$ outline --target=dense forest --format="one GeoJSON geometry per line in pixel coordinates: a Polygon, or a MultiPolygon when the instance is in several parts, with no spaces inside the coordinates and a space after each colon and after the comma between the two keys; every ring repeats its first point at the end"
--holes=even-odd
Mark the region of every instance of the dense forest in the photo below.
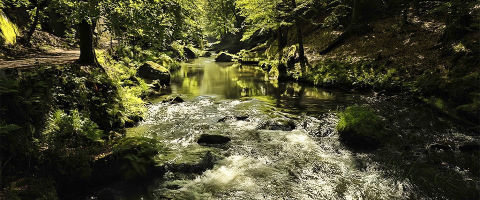
{"type": "Polygon", "coordinates": [[[432,1],[428,0],[144,0],[0,0],[0,199],[480,199],[480,2],[475,0],[432,1]]]}

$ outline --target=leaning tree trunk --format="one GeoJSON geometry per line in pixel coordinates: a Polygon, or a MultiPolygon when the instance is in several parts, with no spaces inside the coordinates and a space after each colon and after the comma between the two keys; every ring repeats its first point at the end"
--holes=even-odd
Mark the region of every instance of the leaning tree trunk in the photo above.
{"type": "Polygon", "coordinates": [[[30,46],[31,46],[31,39],[35,31],[39,21],[40,9],[40,8],[37,4],[36,9],[34,20],[28,32],[27,33],[25,40],[26,40],[25,43],[30,46]]]}
{"type": "Polygon", "coordinates": [[[79,25],[80,45],[80,57],[78,61],[80,64],[89,65],[98,65],[98,60],[97,62],[94,46],[93,32],[93,28],[91,24],[88,23],[86,19],[83,19],[79,25]]]}
{"type": "Polygon", "coordinates": [[[382,1],[368,0],[354,0],[353,3],[352,14],[350,23],[346,30],[323,50],[319,53],[322,55],[326,54],[342,44],[346,39],[353,35],[361,33],[366,31],[368,21],[370,20],[372,14],[370,13],[372,9],[374,9],[380,5],[375,5],[382,1]]]}

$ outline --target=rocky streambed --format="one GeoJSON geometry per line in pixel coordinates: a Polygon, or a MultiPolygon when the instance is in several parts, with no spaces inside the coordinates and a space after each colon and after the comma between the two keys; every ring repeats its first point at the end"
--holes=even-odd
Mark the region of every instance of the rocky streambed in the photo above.
{"type": "Polygon", "coordinates": [[[154,156],[155,166],[162,169],[162,173],[149,177],[144,181],[126,182],[101,189],[91,194],[88,199],[102,199],[100,195],[128,199],[411,199],[474,199],[479,197],[479,135],[475,128],[468,127],[436,112],[410,97],[402,94],[384,95],[379,94],[324,90],[294,83],[279,83],[271,80],[260,70],[254,67],[237,66],[230,63],[216,63],[210,58],[201,58],[183,64],[182,68],[171,76],[171,96],[160,98],[148,106],[149,112],[139,126],[128,130],[127,137],[145,137],[159,145],[158,153],[154,156]],[[337,132],[338,112],[352,105],[369,106],[384,121],[387,138],[378,149],[371,151],[352,150],[342,143],[337,132]],[[163,101],[180,95],[184,101],[163,101]]]}

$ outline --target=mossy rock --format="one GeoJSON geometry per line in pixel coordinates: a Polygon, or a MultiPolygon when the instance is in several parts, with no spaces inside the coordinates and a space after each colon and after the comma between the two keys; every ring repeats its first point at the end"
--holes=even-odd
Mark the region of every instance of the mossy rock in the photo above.
{"type": "Polygon", "coordinates": [[[372,109],[358,106],[346,107],[345,111],[338,114],[340,120],[337,126],[337,130],[340,135],[340,140],[344,143],[349,147],[356,150],[372,150],[378,148],[385,137],[384,123],[383,122],[378,115],[375,114],[372,109]]]}
{"type": "Polygon", "coordinates": [[[141,178],[145,178],[163,173],[163,168],[155,162],[154,158],[163,148],[159,142],[153,139],[144,137],[126,137],[118,141],[116,145],[114,145],[113,150],[111,154],[95,162],[94,182],[101,182],[106,179],[122,178],[126,180],[131,180],[141,178]]]}
{"type": "Polygon", "coordinates": [[[184,47],[183,48],[184,54],[186,58],[191,59],[197,58],[198,56],[192,49],[186,46],[184,47]]]}
{"type": "Polygon", "coordinates": [[[138,76],[145,79],[154,80],[159,80],[162,85],[169,85],[170,83],[170,73],[168,69],[156,63],[149,61],[148,61],[140,67],[137,71],[137,76],[138,76]]]}
{"type": "Polygon", "coordinates": [[[218,55],[215,59],[216,62],[232,62],[234,58],[234,55],[223,52],[219,54],[218,55]]]}

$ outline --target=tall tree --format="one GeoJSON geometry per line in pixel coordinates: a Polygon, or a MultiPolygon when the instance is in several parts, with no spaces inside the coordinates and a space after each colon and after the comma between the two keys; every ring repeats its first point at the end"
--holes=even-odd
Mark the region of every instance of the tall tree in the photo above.
{"type": "Polygon", "coordinates": [[[238,32],[236,25],[238,18],[234,0],[205,0],[203,5],[205,18],[209,22],[206,24],[206,30],[209,35],[217,38],[221,38],[230,33],[238,32]]]}
{"type": "Polygon", "coordinates": [[[93,39],[94,26],[85,19],[83,19],[78,26],[78,30],[80,39],[80,56],[78,61],[80,64],[89,65],[98,65],[98,62],[96,56],[94,45],[94,37],[93,39]]]}
{"type": "Polygon", "coordinates": [[[303,38],[301,26],[302,26],[301,14],[298,11],[300,10],[297,8],[297,4],[295,0],[291,0],[295,25],[296,31],[297,41],[299,48],[299,63],[300,61],[302,75],[304,75],[306,70],[306,60],[304,51],[303,38]]]}
{"type": "Polygon", "coordinates": [[[96,57],[94,45],[94,38],[93,34],[94,30],[94,25],[100,16],[101,12],[100,5],[105,0],[53,0],[50,2],[61,9],[57,10],[64,15],[69,19],[71,23],[78,24],[77,28],[79,33],[80,55],[78,62],[81,64],[98,66],[98,62],[96,57]]]}

